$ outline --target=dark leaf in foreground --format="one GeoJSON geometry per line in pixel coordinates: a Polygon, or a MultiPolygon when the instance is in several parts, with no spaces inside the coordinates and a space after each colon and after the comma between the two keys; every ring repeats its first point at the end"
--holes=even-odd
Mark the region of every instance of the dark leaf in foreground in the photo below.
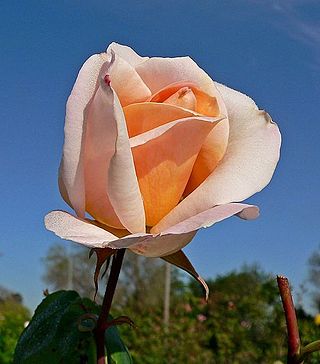
{"type": "MultiPolygon", "coordinates": [[[[76,291],[58,291],[47,296],[37,308],[34,315],[29,324],[22,334],[17,345],[14,358],[14,364],[32,364],[36,363],[57,364],[76,364],[81,363],[96,364],[96,349],[94,336],[95,318],[99,315],[101,307],[89,299],[80,297],[76,291]]],[[[109,358],[110,358],[108,363],[121,364],[131,363],[131,357],[121,339],[116,327],[109,327],[106,333],[106,347],[109,358]]]]}

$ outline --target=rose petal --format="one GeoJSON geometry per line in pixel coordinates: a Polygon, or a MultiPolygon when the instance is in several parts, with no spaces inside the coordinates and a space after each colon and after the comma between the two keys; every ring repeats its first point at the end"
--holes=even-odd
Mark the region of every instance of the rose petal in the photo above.
{"type": "MultiPolygon", "coordinates": [[[[216,223],[234,215],[238,214],[238,216],[244,219],[249,220],[257,218],[259,215],[259,209],[257,206],[245,204],[237,203],[230,203],[223,205],[219,205],[200,213],[189,218],[175,225],[168,228],[161,233],[161,235],[172,234],[182,234],[197,230],[201,228],[206,228],[216,223]]],[[[151,233],[158,233],[159,231],[156,225],[151,231],[151,233]]]]}
{"type": "MultiPolygon", "coordinates": [[[[149,257],[164,257],[174,253],[180,250],[190,242],[198,230],[203,227],[207,227],[234,215],[238,214],[242,218],[246,218],[255,219],[259,214],[259,209],[255,206],[245,204],[234,203],[214,207],[204,212],[194,216],[164,231],[159,235],[151,236],[147,236],[129,247],[135,253],[149,257]]],[[[154,235],[158,230],[154,228],[150,230],[154,235]]]]}
{"type": "Polygon", "coordinates": [[[164,103],[177,106],[180,107],[194,111],[196,111],[197,105],[197,100],[191,88],[185,87],[180,89],[175,93],[169,97],[164,101],[164,103]]]}
{"type": "Polygon", "coordinates": [[[269,182],[272,176],[279,158],[281,137],[277,126],[266,112],[259,110],[253,101],[249,97],[219,84],[219,89],[222,93],[228,109],[230,128],[230,133],[228,147],[225,156],[210,176],[195,190],[188,196],[158,224],[156,231],[161,231],[213,206],[228,203],[234,201],[242,201],[265,187],[269,182]]]}
{"type": "MultiPolygon", "coordinates": [[[[143,233],[139,234],[132,234],[119,239],[119,237],[106,230],[99,227],[85,220],[76,217],[64,211],[60,211],[56,210],[51,212],[45,216],[45,225],[47,229],[53,232],[58,236],[64,239],[70,240],[92,248],[111,248],[116,249],[124,247],[128,247],[133,244],[140,242],[141,238],[152,237],[152,235],[143,233]]],[[[121,230],[120,234],[122,234],[121,230]]]]}
{"type": "Polygon", "coordinates": [[[200,149],[206,137],[215,125],[221,120],[220,118],[198,117],[191,117],[172,122],[135,137],[130,140],[131,143],[135,166],[140,188],[143,198],[146,216],[146,222],[149,227],[154,225],[173,208],[177,205],[181,197],[191,173],[193,165],[200,149]]]}
{"type": "Polygon", "coordinates": [[[155,128],[172,121],[197,115],[191,111],[172,105],[149,102],[145,103],[138,103],[132,104],[127,106],[123,109],[127,125],[129,137],[133,137],[155,128]]]}
{"type": "Polygon", "coordinates": [[[158,257],[167,256],[174,253],[178,251],[191,242],[197,231],[193,231],[188,233],[176,235],[175,234],[161,235],[154,236],[150,235],[149,236],[141,237],[139,241],[129,246],[129,249],[135,253],[141,255],[148,257],[158,257]]]}
{"type": "Polygon", "coordinates": [[[110,86],[109,78],[105,82],[105,77],[112,63],[106,62],[102,68],[99,78],[101,83],[86,111],[87,129],[85,155],[85,176],[86,198],[86,210],[97,220],[111,226],[118,228],[124,227],[131,232],[145,232],[145,220],[143,204],[136,176],[123,112],[116,94],[110,86]]]}
{"type": "Polygon", "coordinates": [[[73,208],[76,212],[78,216],[84,217],[85,205],[84,178],[82,155],[84,128],[83,112],[85,108],[95,92],[97,79],[102,65],[107,59],[107,55],[104,53],[91,56],[83,65],[79,72],[78,76],[68,100],[66,108],[65,130],[65,138],[62,158],[59,171],[60,187],[60,191],[62,196],[73,208]]]}
{"type": "Polygon", "coordinates": [[[145,101],[150,97],[151,93],[149,89],[143,81],[139,75],[132,66],[118,55],[116,54],[114,62],[110,71],[110,78],[112,83],[112,87],[115,91],[123,107],[131,103],[145,101]]]}
{"type": "Polygon", "coordinates": [[[219,101],[221,105],[224,113],[226,116],[225,108],[223,108],[223,101],[216,90],[214,84],[210,89],[211,94],[206,93],[199,89],[195,83],[186,81],[182,82],[176,82],[168,85],[152,95],[148,101],[152,102],[165,103],[171,103],[176,104],[185,108],[195,110],[199,114],[210,116],[218,116],[220,113],[220,108],[219,101]],[[177,99],[177,96],[184,96],[188,91],[192,92],[194,100],[192,100],[192,107],[185,106],[174,103],[171,101],[177,99]]]}
{"type": "Polygon", "coordinates": [[[134,50],[127,46],[122,45],[114,42],[112,42],[108,47],[106,52],[111,54],[111,50],[112,50],[124,60],[128,63],[133,67],[135,67],[139,64],[149,59],[149,57],[142,57],[137,54],[134,50]]]}
{"type": "Polygon", "coordinates": [[[64,239],[71,240],[78,243],[85,245],[89,247],[102,247],[107,245],[108,243],[118,239],[118,237],[109,232],[76,217],[64,211],[57,211],[59,210],[51,212],[45,216],[45,225],[47,229],[53,232],[60,237],[64,239]]]}
{"type": "Polygon", "coordinates": [[[153,57],[137,65],[136,70],[153,94],[172,83],[179,82],[183,82],[187,81],[195,84],[203,91],[215,97],[216,89],[213,82],[209,76],[189,57],[165,58],[153,57]]]}
{"type": "Polygon", "coordinates": [[[213,172],[219,163],[223,158],[227,149],[229,137],[229,122],[228,118],[225,118],[212,130],[206,139],[198,155],[197,159],[195,163],[190,177],[186,188],[184,192],[184,197],[188,196],[192,192],[213,172]]]}
{"type": "Polygon", "coordinates": [[[224,115],[226,119],[221,122],[207,137],[199,153],[187,186],[185,191],[184,196],[188,195],[206,179],[216,167],[224,155],[227,147],[229,134],[229,122],[227,116],[227,110],[219,93],[214,86],[211,91],[216,95],[212,96],[200,90],[194,83],[188,82],[177,82],[167,86],[160,90],[155,94],[151,96],[150,101],[160,103],[169,101],[183,89],[190,89],[196,99],[196,103],[195,111],[199,114],[211,116],[224,115]]]}
{"type": "Polygon", "coordinates": [[[215,223],[236,214],[240,214],[241,218],[255,218],[258,214],[258,208],[255,206],[234,203],[222,206],[218,206],[176,225],[159,235],[155,235],[143,233],[123,236],[123,231],[112,230],[115,234],[107,231],[105,226],[101,228],[88,221],[80,219],[64,211],[51,211],[45,218],[45,224],[47,229],[64,239],[71,240],[92,248],[110,248],[114,249],[129,248],[135,253],[149,257],[161,257],[173,254],[181,249],[191,241],[199,228],[210,226],[215,223]]]}

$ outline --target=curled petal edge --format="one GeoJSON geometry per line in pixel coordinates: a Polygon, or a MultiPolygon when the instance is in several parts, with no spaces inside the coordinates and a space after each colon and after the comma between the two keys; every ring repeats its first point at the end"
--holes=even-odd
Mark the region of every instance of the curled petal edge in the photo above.
{"type": "MultiPolygon", "coordinates": [[[[171,227],[159,234],[143,233],[130,234],[119,238],[115,229],[112,233],[93,224],[90,220],[80,219],[64,211],[57,210],[49,213],[45,218],[45,224],[46,228],[62,238],[76,242],[91,248],[106,248],[115,249],[128,248],[137,254],[149,257],[164,257],[175,253],[180,250],[192,240],[198,230],[203,227],[207,227],[226,218],[236,215],[244,219],[253,219],[259,216],[259,211],[258,207],[251,205],[237,203],[233,204],[229,204],[216,206],[206,211],[196,215],[176,225],[171,227]]],[[[119,230],[119,237],[124,232],[119,230]]]]}

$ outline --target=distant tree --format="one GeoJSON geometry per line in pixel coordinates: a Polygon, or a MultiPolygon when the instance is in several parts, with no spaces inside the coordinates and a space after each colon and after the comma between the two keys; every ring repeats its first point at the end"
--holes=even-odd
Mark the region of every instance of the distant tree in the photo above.
{"type": "Polygon", "coordinates": [[[250,267],[243,267],[239,273],[235,271],[223,276],[219,276],[214,280],[207,282],[212,293],[208,305],[204,307],[204,314],[207,318],[208,336],[208,346],[212,351],[215,363],[236,364],[255,363],[266,364],[278,360],[284,360],[286,353],[286,335],[284,319],[278,291],[274,277],[270,277],[255,266],[250,267]]]}
{"type": "MultiPolygon", "coordinates": [[[[164,261],[158,258],[148,258],[137,255],[127,250],[125,257],[115,299],[115,302],[124,308],[129,306],[136,310],[144,309],[146,306],[151,307],[157,306],[162,310],[163,305],[165,274],[165,265],[164,261]]],[[[176,268],[172,267],[171,282],[171,303],[174,304],[176,297],[180,295],[184,288],[184,284],[181,280],[180,272],[176,268]]]]}
{"type": "Polygon", "coordinates": [[[83,297],[87,297],[92,298],[94,294],[93,276],[95,267],[95,262],[94,258],[88,259],[89,249],[82,247],[74,246],[70,249],[66,246],[68,245],[56,244],[49,248],[47,255],[42,259],[45,267],[45,272],[42,278],[47,285],[48,283],[49,290],[56,291],[54,290],[68,289],[75,290],[83,297]]]}
{"type": "Polygon", "coordinates": [[[136,363],[157,364],[166,363],[173,364],[177,363],[204,364],[252,364],[256,363],[263,364],[272,363],[278,360],[285,362],[286,352],[286,339],[284,318],[275,279],[262,272],[256,267],[245,267],[239,272],[235,271],[208,281],[211,292],[209,302],[204,301],[202,290],[195,281],[190,280],[188,286],[184,285],[184,289],[180,289],[171,308],[171,319],[168,331],[162,324],[162,318],[160,309],[146,305],[139,310],[133,310],[133,316],[137,327],[136,331],[125,326],[120,328],[129,347],[136,363]]]}
{"type": "Polygon", "coordinates": [[[308,277],[307,281],[311,284],[312,288],[312,292],[311,292],[313,304],[319,313],[320,311],[320,258],[320,247],[318,250],[313,252],[309,258],[308,261],[308,277]]]}
{"type": "MultiPolygon", "coordinates": [[[[123,307],[134,305],[137,311],[146,305],[151,306],[156,305],[162,307],[164,290],[164,262],[158,258],[147,258],[131,253],[129,249],[125,254],[125,258],[115,296],[114,304],[123,307]]],[[[67,249],[66,245],[56,244],[49,248],[47,255],[43,259],[45,270],[43,277],[44,282],[49,286],[50,290],[73,289],[77,291],[83,297],[93,297],[95,290],[93,278],[94,274],[96,259],[95,254],[89,259],[89,248],[75,246],[71,249],[67,249]]],[[[172,269],[172,300],[178,292],[182,284],[179,279],[179,273],[177,269],[172,269]]],[[[97,301],[101,300],[101,296],[105,287],[107,276],[99,279],[100,296],[98,293],[97,301]]],[[[102,277],[104,270],[103,266],[99,275],[102,277]]]]}
{"type": "Polygon", "coordinates": [[[25,325],[30,319],[30,313],[28,309],[22,304],[22,297],[20,294],[12,292],[0,286],[0,364],[7,364],[12,363],[13,354],[18,339],[20,335],[23,330],[25,325]]]}
{"type": "MultiPolygon", "coordinates": [[[[164,265],[163,260],[140,257],[127,250],[112,310],[113,316],[126,315],[134,320],[136,329],[124,325],[119,328],[132,355],[135,363],[154,364],[168,363],[209,364],[268,364],[278,361],[285,362],[287,349],[285,321],[275,277],[265,273],[255,266],[244,267],[239,271],[235,271],[208,281],[211,292],[209,302],[205,303],[202,290],[197,282],[182,275],[176,269],[172,270],[170,323],[168,328],[163,323],[164,265]]],[[[69,288],[71,275],[73,288],[79,291],[81,295],[92,296],[94,291],[93,277],[95,258],[88,259],[88,249],[79,247],[71,251],[62,246],[58,245],[51,248],[44,260],[46,269],[45,278],[52,289],[69,288]]],[[[299,308],[298,312],[303,344],[319,338],[318,329],[312,318],[299,308]]],[[[313,364],[320,362],[318,354],[314,354],[305,364],[313,364]]],[[[101,291],[105,289],[106,277],[99,281],[101,291]]]]}

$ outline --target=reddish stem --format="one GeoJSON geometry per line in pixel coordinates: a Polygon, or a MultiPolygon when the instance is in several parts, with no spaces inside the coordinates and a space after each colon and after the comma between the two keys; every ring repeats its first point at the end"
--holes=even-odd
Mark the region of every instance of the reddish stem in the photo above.
{"type": "Polygon", "coordinates": [[[125,252],[125,249],[120,249],[114,254],[106,289],[103,300],[102,307],[97,323],[97,326],[95,330],[95,336],[97,348],[97,364],[105,364],[105,331],[107,327],[108,318],[113,298],[118,280],[124,256],[125,252]]]}
{"type": "Polygon", "coordinates": [[[286,277],[281,276],[277,276],[277,281],[279,289],[285,315],[287,329],[288,341],[288,349],[287,364],[295,364],[299,363],[300,349],[300,344],[301,346],[297,319],[295,309],[288,280],[286,277]]]}

